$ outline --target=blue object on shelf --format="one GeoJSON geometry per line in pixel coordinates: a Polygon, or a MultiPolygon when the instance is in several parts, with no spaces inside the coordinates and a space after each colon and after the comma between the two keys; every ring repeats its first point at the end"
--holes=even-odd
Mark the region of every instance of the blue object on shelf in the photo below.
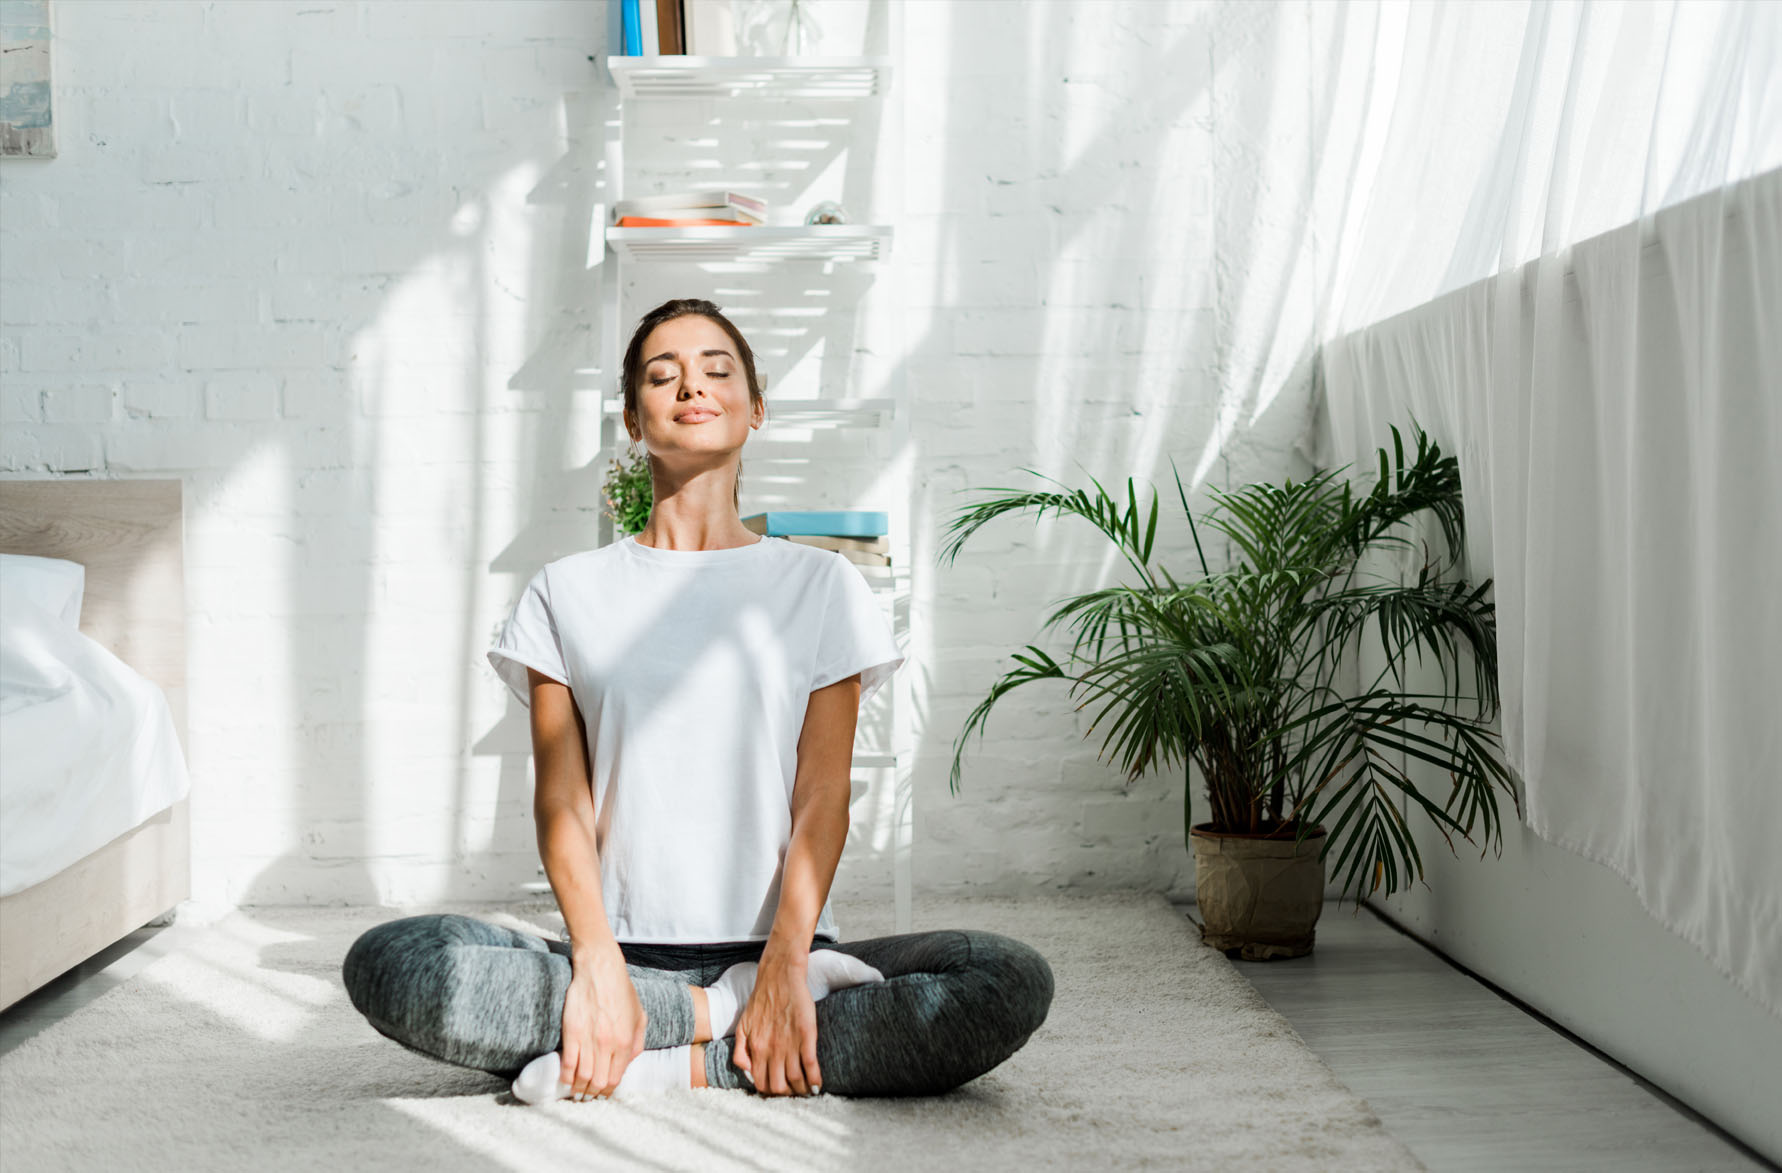
{"type": "Polygon", "coordinates": [[[770,536],[813,535],[868,538],[885,536],[888,532],[888,514],[883,511],[861,510],[777,510],[741,518],[753,530],[756,523],[764,523],[765,528],[756,530],[770,536]]]}
{"type": "Polygon", "coordinates": [[[640,0],[622,0],[622,19],[623,55],[634,56],[641,54],[641,23],[638,5],[640,0]]]}

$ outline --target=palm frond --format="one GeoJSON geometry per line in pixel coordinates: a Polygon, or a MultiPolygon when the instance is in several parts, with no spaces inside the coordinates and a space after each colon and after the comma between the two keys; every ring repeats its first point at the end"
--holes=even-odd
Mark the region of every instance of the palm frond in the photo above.
{"type": "Polygon", "coordinates": [[[954,753],[949,779],[949,790],[956,795],[961,771],[961,759],[965,743],[973,726],[978,729],[981,744],[984,723],[997,700],[1021,685],[1049,679],[1070,679],[1069,675],[1044,650],[1029,644],[1026,649],[1034,654],[1030,657],[1012,652],[1012,656],[1022,667],[1010,671],[993,684],[989,693],[972,711],[954,743],[954,753]]]}
{"type": "Polygon", "coordinates": [[[1413,652],[1421,664],[1425,648],[1436,662],[1442,677],[1445,694],[1459,701],[1458,680],[1449,686],[1448,663],[1459,664],[1463,646],[1475,668],[1473,680],[1482,718],[1489,719],[1498,709],[1495,607],[1486,597],[1492,583],[1489,579],[1474,588],[1465,583],[1446,583],[1438,581],[1426,565],[1413,585],[1364,585],[1330,592],[1306,603],[1304,620],[1327,620],[1329,640],[1344,645],[1360,633],[1370,619],[1375,621],[1386,672],[1390,672],[1401,687],[1413,652]]]}
{"type": "MultiPolygon", "coordinates": [[[[1112,541],[1146,584],[1155,584],[1149,565],[1157,518],[1157,501],[1153,493],[1150,520],[1142,529],[1136,491],[1128,479],[1128,506],[1126,510],[1095,480],[1095,494],[1079,489],[1060,492],[1022,490],[993,486],[990,491],[1012,494],[978,502],[961,511],[949,526],[949,536],[937,556],[952,564],[967,539],[985,525],[1006,514],[1033,510],[1036,526],[1048,511],[1061,515],[1076,515],[1088,521],[1112,541]]],[[[1056,484],[1063,483],[1029,468],[1021,470],[1056,484]]]]}

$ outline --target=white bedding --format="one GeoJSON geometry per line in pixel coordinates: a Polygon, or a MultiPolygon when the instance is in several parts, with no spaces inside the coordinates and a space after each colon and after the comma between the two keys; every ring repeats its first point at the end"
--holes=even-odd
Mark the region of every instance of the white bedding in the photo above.
{"type": "Polygon", "coordinates": [[[21,590],[9,590],[0,609],[0,897],[43,881],[185,797],[191,788],[187,768],[163,690],[21,590]]]}

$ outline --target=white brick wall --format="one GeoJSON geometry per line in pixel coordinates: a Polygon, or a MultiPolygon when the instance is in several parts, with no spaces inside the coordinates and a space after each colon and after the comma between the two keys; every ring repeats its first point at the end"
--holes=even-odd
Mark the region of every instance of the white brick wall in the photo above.
{"type": "MultiPolygon", "coordinates": [[[[195,883],[206,901],[309,902],[503,898],[535,875],[526,721],[482,660],[519,587],[543,561],[592,544],[604,469],[593,366],[600,305],[584,262],[606,110],[588,55],[604,51],[603,8],[573,0],[219,0],[213,3],[88,0],[56,6],[58,159],[5,162],[0,202],[0,475],[178,476],[186,482],[195,883]]],[[[879,437],[823,433],[836,455],[794,467],[813,483],[787,488],[778,460],[815,456],[810,446],[758,436],[745,459],[745,512],[803,500],[858,504],[893,458],[912,469],[917,580],[910,619],[917,716],[916,876],[923,890],[1079,885],[1189,886],[1178,769],[1123,790],[1063,689],[1026,688],[1002,702],[966,756],[962,795],[946,790],[953,740],[971,710],[1060,596],[1115,580],[1120,569],[1084,523],[1003,520],[977,535],[952,567],[934,565],[960,487],[1024,484],[1023,464],[1079,485],[1150,479],[1175,522],[1169,463],[1219,485],[1304,471],[1293,448],[1304,428],[1313,272],[1300,226],[1309,78],[1301,7],[1075,0],[1027,6],[990,2],[909,5],[892,100],[902,103],[902,142],[860,143],[897,122],[869,113],[853,132],[767,112],[712,140],[705,110],[628,112],[628,191],[671,186],[714,155],[787,210],[846,194],[863,219],[896,216],[895,283],[832,274],[823,300],[803,276],[634,275],[627,297],[711,295],[752,335],[775,390],[874,395],[900,378],[911,399],[911,452],[896,454],[879,437]]],[[[1167,565],[1187,566],[1188,537],[1178,523],[1160,537],[1167,565]]]]}

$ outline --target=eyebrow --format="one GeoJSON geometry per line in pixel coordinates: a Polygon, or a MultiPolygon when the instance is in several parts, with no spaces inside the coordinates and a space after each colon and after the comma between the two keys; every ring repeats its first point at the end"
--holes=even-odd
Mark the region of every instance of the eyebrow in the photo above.
{"type": "MultiPolygon", "coordinates": [[[[699,357],[714,356],[720,356],[735,357],[727,349],[707,349],[699,352],[699,357]]],[[[662,360],[673,360],[677,357],[673,351],[662,353],[645,360],[646,364],[662,360]]]]}

